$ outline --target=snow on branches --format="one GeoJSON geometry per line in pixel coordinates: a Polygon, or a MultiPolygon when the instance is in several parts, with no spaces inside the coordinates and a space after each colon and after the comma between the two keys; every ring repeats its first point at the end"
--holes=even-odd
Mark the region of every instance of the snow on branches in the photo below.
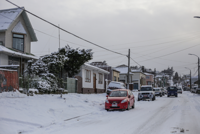
{"type": "MultiPolygon", "coordinates": [[[[60,74],[61,70],[63,70],[67,73],[69,77],[71,77],[78,73],[80,69],[81,65],[82,65],[86,62],[92,59],[92,56],[93,54],[91,49],[86,49],[88,50],[78,48],[74,49],[67,45],[63,48],[61,48],[58,52],[54,52],[48,55],[41,56],[38,60],[33,63],[33,60],[29,60],[28,62],[28,66],[25,72],[30,74],[34,74],[40,77],[41,81],[38,82],[38,89],[43,91],[47,90],[48,91],[56,91],[58,88],[58,81],[62,80],[61,79],[62,74],[60,74]]],[[[60,86],[63,84],[59,85],[60,86]]]]}

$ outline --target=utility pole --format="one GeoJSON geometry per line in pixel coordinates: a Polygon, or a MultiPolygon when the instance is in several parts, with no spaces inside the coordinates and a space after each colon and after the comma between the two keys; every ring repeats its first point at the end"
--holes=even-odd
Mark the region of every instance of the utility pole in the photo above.
{"type": "Polygon", "coordinates": [[[191,69],[190,71],[190,92],[191,90],[192,85],[191,82],[191,69]]]}
{"type": "Polygon", "coordinates": [[[127,87],[129,90],[129,82],[130,84],[129,79],[130,66],[130,48],[128,51],[128,57],[127,55],[128,59],[128,70],[127,81],[128,85],[127,83],[127,87]]]}
{"type": "Polygon", "coordinates": [[[200,88],[200,68],[199,70],[200,62],[199,64],[200,60],[198,56],[198,88],[200,88]]]}
{"type": "Polygon", "coordinates": [[[198,81],[197,79],[198,88],[200,88],[200,73],[199,72],[200,72],[199,68],[200,64],[199,66],[200,59],[199,56],[198,56],[194,54],[189,53],[189,55],[193,55],[197,57],[198,58],[198,81]]]}
{"type": "Polygon", "coordinates": [[[154,86],[155,88],[155,83],[156,71],[156,67],[154,70],[154,86]]]}
{"type": "Polygon", "coordinates": [[[58,27],[59,37],[59,51],[60,49],[60,26],[58,24],[59,29],[58,27]]]}
{"type": "Polygon", "coordinates": [[[186,67],[185,68],[189,70],[190,70],[190,92],[191,90],[191,85],[192,87],[191,80],[191,69],[190,69],[186,67]]]}

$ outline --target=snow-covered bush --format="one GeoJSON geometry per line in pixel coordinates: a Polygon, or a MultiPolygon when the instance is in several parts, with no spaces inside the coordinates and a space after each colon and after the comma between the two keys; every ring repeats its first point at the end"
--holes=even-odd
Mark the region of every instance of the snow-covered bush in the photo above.
{"type": "Polygon", "coordinates": [[[84,49],[80,49],[78,48],[74,49],[69,46],[64,46],[66,47],[62,48],[57,52],[52,53],[49,55],[41,56],[35,63],[33,60],[29,60],[27,69],[24,71],[28,74],[32,75],[36,75],[40,77],[40,79],[37,84],[36,83],[38,89],[41,91],[54,91],[58,90],[58,86],[60,88],[63,88],[62,80],[61,75],[61,70],[65,70],[69,77],[71,77],[78,73],[80,69],[81,65],[82,65],[86,62],[92,59],[92,54],[93,54],[91,49],[86,50],[84,49]]]}

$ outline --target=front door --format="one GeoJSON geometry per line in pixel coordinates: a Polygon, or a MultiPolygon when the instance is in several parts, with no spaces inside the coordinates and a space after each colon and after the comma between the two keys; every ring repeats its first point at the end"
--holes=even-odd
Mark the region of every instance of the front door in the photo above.
{"type": "Polygon", "coordinates": [[[95,93],[97,93],[96,86],[96,75],[97,74],[93,73],[93,88],[95,93]]]}

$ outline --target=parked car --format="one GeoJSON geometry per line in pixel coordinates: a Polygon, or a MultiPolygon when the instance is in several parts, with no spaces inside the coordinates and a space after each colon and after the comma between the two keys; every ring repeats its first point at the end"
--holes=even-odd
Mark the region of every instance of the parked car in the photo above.
{"type": "Polygon", "coordinates": [[[153,88],[155,92],[155,96],[159,96],[162,97],[163,95],[162,90],[161,92],[161,88],[157,87],[158,88],[153,88]]]}
{"type": "Polygon", "coordinates": [[[138,93],[138,101],[142,100],[151,99],[153,101],[156,99],[154,90],[153,89],[151,85],[145,85],[141,86],[141,88],[138,93]]]}
{"type": "Polygon", "coordinates": [[[191,88],[191,92],[194,93],[196,93],[198,86],[195,86],[191,88]]]}
{"type": "Polygon", "coordinates": [[[181,87],[177,87],[178,91],[177,89],[177,92],[182,94],[182,88],[181,87]]]}
{"type": "Polygon", "coordinates": [[[117,90],[112,90],[110,94],[106,96],[107,98],[105,102],[105,108],[107,111],[113,109],[119,109],[126,110],[126,109],[128,110],[135,107],[135,98],[132,92],[128,89],[115,89],[117,90]]]}
{"type": "Polygon", "coordinates": [[[177,89],[176,86],[171,86],[167,88],[167,95],[168,97],[173,96],[178,97],[177,89]]]}
{"type": "Polygon", "coordinates": [[[196,88],[196,93],[199,94],[200,94],[200,88],[196,88]]]}
{"type": "Polygon", "coordinates": [[[111,81],[108,86],[106,93],[109,95],[112,90],[119,89],[126,89],[126,88],[125,84],[121,82],[111,81]]]}

